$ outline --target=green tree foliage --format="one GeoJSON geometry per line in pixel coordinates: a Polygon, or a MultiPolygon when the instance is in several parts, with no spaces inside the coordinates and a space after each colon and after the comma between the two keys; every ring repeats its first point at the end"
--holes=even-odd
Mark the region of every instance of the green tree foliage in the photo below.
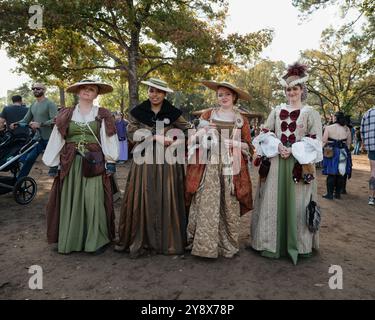
{"type": "Polygon", "coordinates": [[[341,110],[358,117],[375,103],[375,84],[374,80],[375,62],[375,0],[293,0],[293,4],[301,10],[307,16],[315,11],[325,7],[334,5],[341,9],[342,17],[346,17],[346,13],[352,8],[356,9],[358,14],[354,19],[346,23],[338,31],[331,28],[324,31],[322,38],[322,50],[309,50],[304,53],[304,57],[312,68],[312,77],[309,83],[309,88],[315,95],[318,102],[321,106],[323,112],[326,118],[326,111],[331,112],[341,110]],[[356,27],[360,23],[361,28],[356,27]]]}
{"type": "Polygon", "coordinates": [[[268,60],[262,60],[253,67],[248,70],[240,70],[237,75],[233,79],[238,86],[247,90],[251,96],[251,100],[247,106],[247,109],[251,111],[262,112],[266,115],[270,112],[271,108],[285,101],[285,95],[280,84],[278,79],[285,71],[285,66],[283,62],[275,62],[268,60]]]}
{"type": "Polygon", "coordinates": [[[15,41],[6,44],[6,48],[9,56],[15,58],[18,63],[17,71],[26,73],[33,79],[37,81],[41,81],[53,86],[60,88],[60,104],[65,106],[65,97],[63,88],[89,75],[103,59],[95,46],[87,43],[80,33],[70,30],[66,30],[61,27],[52,31],[49,36],[45,30],[39,31],[40,38],[28,41],[21,40],[21,35],[15,34],[15,41]],[[76,66],[85,65],[85,68],[80,68],[76,66]]]}
{"type": "Polygon", "coordinates": [[[293,0],[293,5],[297,7],[305,16],[308,16],[315,11],[325,7],[334,5],[341,9],[343,19],[349,11],[349,9],[355,9],[358,11],[358,15],[353,19],[344,25],[337,31],[342,37],[346,38],[346,44],[350,45],[352,49],[357,50],[359,49],[370,56],[372,56],[372,64],[375,65],[375,1],[371,0],[293,0]],[[357,23],[364,21],[360,31],[358,32],[355,27],[357,23]]]}
{"type": "Polygon", "coordinates": [[[375,95],[375,77],[365,68],[366,64],[361,61],[359,54],[353,51],[339,52],[331,52],[315,50],[308,50],[303,53],[302,57],[310,68],[310,78],[308,84],[308,90],[312,93],[319,99],[323,114],[327,117],[327,112],[343,111],[343,112],[354,115],[359,115],[372,106],[368,104],[375,95]]]}
{"type": "MultiPolygon", "coordinates": [[[[227,66],[215,69],[215,80],[220,81],[227,81],[241,88],[249,93],[251,97],[250,102],[238,100],[238,106],[252,112],[260,112],[264,114],[264,118],[270,112],[271,108],[285,101],[285,95],[280,85],[278,78],[285,70],[285,65],[281,62],[273,62],[269,60],[262,60],[249,69],[242,67],[227,66]]],[[[197,80],[194,85],[188,90],[179,91],[169,95],[169,99],[179,108],[182,110],[187,117],[194,111],[200,110],[215,106],[217,103],[217,98],[215,92],[205,87],[197,80]]]]}
{"type": "MultiPolygon", "coordinates": [[[[31,90],[32,84],[31,82],[27,82],[25,83],[24,83],[20,86],[12,90],[8,90],[6,101],[7,101],[7,104],[11,104],[11,97],[14,95],[21,95],[24,103],[28,106],[30,106],[35,100],[35,98],[32,91],[31,90]]],[[[59,105],[60,95],[59,88],[55,86],[47,86],[46,95],[47,97],[58,105],[59,105]]],[[[68,96],[66,105],[71,107],[74,103],[74,99],[72,95],[68,96]]]]}
{"type": "Polygon", "coordinates": [[[1,97],[0,100],[0,113],[6,105],[8,105],[6,97],[1,97]]]}
{"type": "Polygon", "coordinates": [[[101,71],[97,73],[103,81],[110,83],[113,87],[114,91],[110,94],[99,96],[100,101],[100,105],[107,108],[112,111],[118,111],[126,114],[129,110],[128,105],[128,100],[127,81],[124,73],[120,70],[112,70],[114,71],[107,72],[101,71]]]}
{"type": "MultiPolygon", "coordinates": [[[[224,37],[225,18],[228,6],[225,0],[164,0],[160,1],[146,0],[128,0],[124,1],[104,0],[76,0],[72,1],[50,0],[39,0],[38,3],[44,6],[43,30],[34,30],[27,27],[28,17],[27,10],[30,4],[34,4],[34,0],[0,0],[1,23],[0,44],[6,45],[7,51],[12,55],[14,47],[20,47],[21,55],[17,57],[21,62],[24,58],[22,48],[27,48],[34,43],[47,45],[57,39],[56,48],[62,45],[63,51],[58,57],[62,65],[56,68],[62,71],[79,71],[100,68],[120,70],[124,73],[128,83],[128,92],[129,104],[132,108],[139,100],[138,88],[140,81],[152,75],[162,74],[166,80],[184,89],[196,78],[212,77],[212,66],[226,65],[234,63],[246,63],[253,59],[272,40],[272,32],[267,29],[245,35],[232,34],[224,37]],[[70,39],[73,47],[86,47],[81,54],[73,55],[72,59],[65,59],[70,52],[64,51],[70,39]],[[55,32],[61,32],[64,39],[58,39],[55,32]],[[85,56],[91,61],[85,61],[85,56]]],[[[66,79],[65,75],[57,75],[58,80],[66,79]]]]}
{"type": "Polygon", "coordinates": [[[340,7],[343,17],[346,13],[350,8],[356,8],[359,12],[363,14],[367,17],[371,17],[374,12],[374,4],[372,0],[292,0],[293,5],[299,9],[303,13],[308,15],[320,9],[330,6],[334,5],[340,7]]]}
{"type": "Polygon", "coordinates": [[[24,103],[28,106],[32,103],[35,99],[31,90],[31,83],[26,82],[17,88],[13,90],[9,90],[8,89],[6,101],[7,99],[7,104],[11,104],[12,102],[11,97],[15,95],[20,95],[22,98],[24,103]]]}

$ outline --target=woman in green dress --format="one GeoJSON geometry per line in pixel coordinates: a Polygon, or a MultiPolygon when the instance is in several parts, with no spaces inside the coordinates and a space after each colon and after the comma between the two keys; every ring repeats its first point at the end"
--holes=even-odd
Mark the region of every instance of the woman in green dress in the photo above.
{"type": "Polygon", "coordinates": [[[99,253],[114,239],[114,215],[111,184],[111,176],[115,171],[115,164],[118,157],[119,149],[114,120],[109,110],[94,105],[94,100],[98,95],[107,93],[113,90],[111,86],[103,83],[87,80],[83,80],[67,88],[67,92],[78,94],[79,102],[74,108],[63,108],[56,118],[56,123],[43,157],[44,163],[50,167],[49,175],[55,177],[47,206],[47,237],[49,243],[58,243],[58,253],[66,253],[81,251],[99,253]],[[84,156],[87,151],[96,152],[104,158],[101,171],[96,176],[88,177],[83,175],[83,166],[84,156]]]}
{"type": "Polygon", "coordinates": [[[183,254],[186,241],[186,214],[184,198],[184,179],[185,135],[191,126],[182,116],[182,112],[171,104],[165,97],[168,92],[173,92],[163,80],[152,78],[141,83],[148,85],[148,99],[130,111],[130,121],[128,127],[128,138],[133,147],[133,155],[120,214],[119,231],[119,242],[115,247],[115,251],[124,251],[129,252],[131,258],[135,258],[146,253],[156,253],[170,255],[183,254]],[[171,163],[165,158],[172,143],[176,144],[181,143],[183,157],[182,162],[171,163]],[[181,133],[178,141],[174,141],[170,134],[177,131],[181,133]],[[139,139],[143,134],[145,139],[139,139]],[[141,160],[145,155],[146,161],[141,160]]]}

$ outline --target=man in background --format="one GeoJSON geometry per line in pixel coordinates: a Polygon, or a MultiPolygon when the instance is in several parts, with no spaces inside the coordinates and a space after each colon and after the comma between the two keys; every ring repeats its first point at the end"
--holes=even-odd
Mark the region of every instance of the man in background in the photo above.
{"type": "Polygon", "coordinates": [[[10,124],[22,120],[27,113],[28,109],[22,102],[22,98],[20,95],[16,95],[11,97],[13,105],[6,106],[0,114],[0,131],[7,129],[11,132],[16,136],[27,136],[29,132],[27,128],[16,127],[14,130],[10,129],[10,124]]]}
{"type": "Polygon", "coordinates": [[[22,119],[26,114],[28,110],[22,102],[22,96],[16,95],[11,98],[13,103],[12,105],[6,106],[0,114],[0,130],[1,142],[7,142],[2,148],[0,156],[0,160],[3,164],[9,156],[13,156],[25,143],[29,137],[30,133],[29,128],[25,127],[25,128],[18,127],[13,130],[10,128],[10,124],[14,122],[22,119]],[[8,131],[11,135],[9,136],[8,131]]]}
{"type": "Polygon", "coordinates": [[[23,159],[23,165],[17,177],[18,180],[23,177],[28,175],[32,168],[40,153],[44,152],[51,134],[55,116],[57,115],[57,107],[52,101],[45,97],[46,86],[41,83],[33,83],[32,90],[36,100],[30,107],[27,113],[22,120],[11,124],[11,129],[19,126],[23,127],[28,125],[31,129],[35,130],[40,129],[41,139],[38,145],[28,153],[25,159],[23,159]]]}

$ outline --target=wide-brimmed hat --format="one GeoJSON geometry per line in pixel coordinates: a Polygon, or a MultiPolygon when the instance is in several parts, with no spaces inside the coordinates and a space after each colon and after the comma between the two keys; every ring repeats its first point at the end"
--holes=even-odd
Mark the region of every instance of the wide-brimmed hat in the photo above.
{"type": "Polygon", "coordinates": [[[248,100],[252,99],[251,98],[251,96],[245,91],[241,89],[230,83],[223,81],[225,82],[220,82],[208,80],[202,80],[201,83],[207,87],[215,91],[216,91],[220,88],[218,87],[224,87],[228,88],[233,91],[237,93],[239,99],[248,100]]]}
{"type": "Polygon", "coordinates": [[[79,91],[79,87],[86,85],[95,85],[99,88],[98,93],[99,94],[105,94],[113,91],[113,87],[110,85],[97,81],[86,79],[84,79],[68,87],[66,91],[69,93],[73,93],[77,94],[79,91]]]}
{"type": "Polygon", "coordinates": [[[148,85],[148,86],[156,88],[163,91],[171,93],[174,92],[171,88],[169,88],[167,83],[165,81],[155,78],[151,78],[146,81],[141,81],[141,83],[148,85]]]}

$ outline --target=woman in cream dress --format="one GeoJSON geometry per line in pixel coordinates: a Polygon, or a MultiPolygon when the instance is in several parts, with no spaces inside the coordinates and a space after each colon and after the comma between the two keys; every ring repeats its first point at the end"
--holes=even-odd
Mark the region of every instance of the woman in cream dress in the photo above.
{"type": "Polygon", "coordinates": [[[322,160],[321,149],[322,127],[319,113],[302,102],[306,99],[307,90],[304,83],[307,79],[306,68],[299,64],[293,64],[281,80],[289,103],[280,105],[272,110],[259,136],[253,140],[259,156],[266,156],[271,164],[266,178],[259,179],[252,216],[251,235],[252,247],[264,256],[272,258],[278,258],[282,256],[289,256],[296,265],[299,256],[310,256],[313,248],[318,248],[318,233],[309,232],[306,222],[306,208],[311,199],[316,201],[317,189],[315,163],[322,160]],[[310,147],[311,152],[303,152],[310,147]]]}

